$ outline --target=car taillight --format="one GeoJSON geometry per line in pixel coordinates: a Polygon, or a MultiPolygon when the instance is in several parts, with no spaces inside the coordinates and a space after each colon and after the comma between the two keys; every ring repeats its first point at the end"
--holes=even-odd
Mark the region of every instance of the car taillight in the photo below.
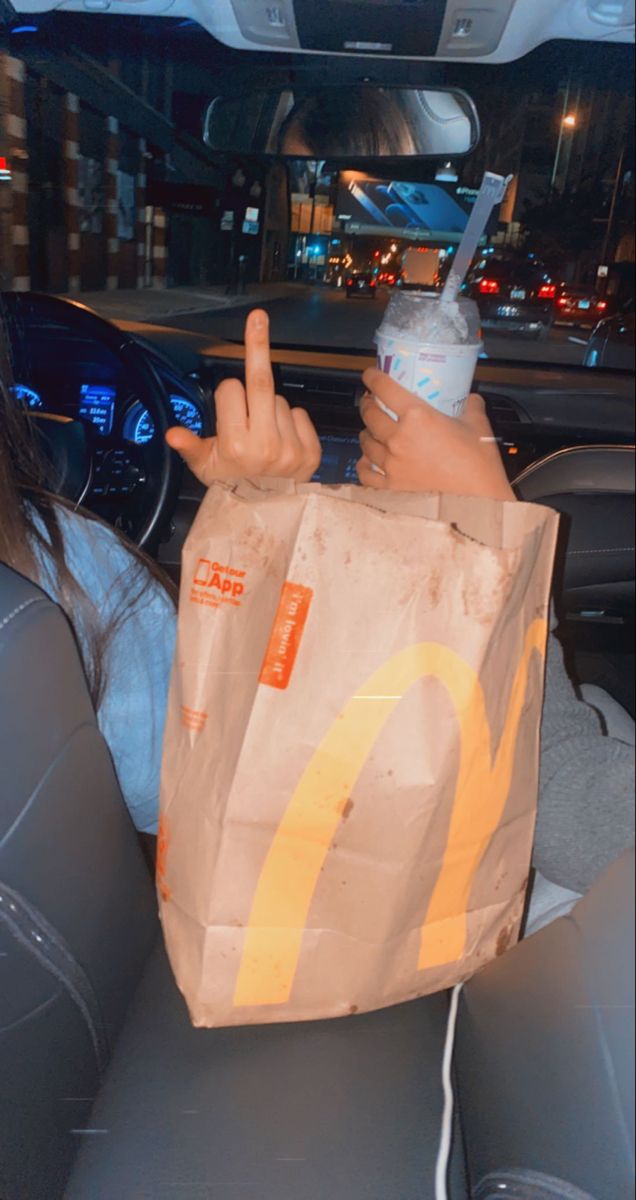
{"type": "Polygon", "coordinates": [[[560,297],[558,300],[558,304],[561,306],[566,306],[568,303],[568,299],[565,297],[560,297]]]}
{"type": "Polygon", "coordinates": [[[538,294],[538,298],[543,299],[553,299],[556,294],[556,286],[551,284],[544,284],[539,289],[538,294]]]}
{"type": "Polygon", "coordinates": [[[607,307],[607,303],[603,300],[599,300],[597,303],[597,309],[604,311],[607,307]]]}
{"type": "Polygon", "coordinates": [[[479,291],[483,294],[494,295],[499,293],[500,287],[498,281],[486,278],[482,278],[479,282],[479,291]]]}

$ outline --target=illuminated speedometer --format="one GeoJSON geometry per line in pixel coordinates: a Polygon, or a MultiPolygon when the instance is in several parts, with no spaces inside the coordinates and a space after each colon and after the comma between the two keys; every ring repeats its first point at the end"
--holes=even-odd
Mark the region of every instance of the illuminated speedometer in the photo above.
{"type": "Polygon", "coordinates": [[[146,444],[151,440],[154,434],[154,424],[148,412],[140,403],[136,403],[131,410],[126,419],[123,432],[125,439],[138,445],[146,444]]]}
{"type": "Polygon", "coordinates": [[[170,401],[175,420],[182,425],[194,432],[197,436],[201,436],[203,432],[203,421],[201,413],[192,401],[178,395],[170,395],[170,401]]]}
{"type": "Polygon", "coordinates": [[[17,401],[23,404],[30,409],[41,409],[43,406],[42,398],[34,389],[22,384],[15,384],[11,389],[12,394],[17,401]]]}
{"type": "MultiPolygon", "coordinates": [[[[125,439],[138,445],[142,445],[150,442],[155,432],[154,423],[150,415],[140,402],[136,402],[130,410],[124,423],[123,435],[125,439]]],[[[170,396],[170,402],[175,422],[184,426],[200,437],[203,432],[203,416],[195,404],[185,397],[175,394],[170,396]]]]}

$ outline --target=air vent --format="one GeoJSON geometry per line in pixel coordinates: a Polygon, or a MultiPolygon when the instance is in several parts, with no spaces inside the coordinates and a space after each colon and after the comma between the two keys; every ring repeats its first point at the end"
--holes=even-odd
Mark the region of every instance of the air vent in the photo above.
{"type": "Polygon", "coordinates": [[[635,23],[635,15],[636,7],[635,0],[587,0],[587,7],[590,18],[596,22],[610,27],[619,28],[629,27],[635,23]]]}
{"type": "Polygon", "coordinates": [[[327,369],[315,372],[298,369],[285,364],[281,369],[281,382],[290,402],[308,406],[327,405],[353,409],[359,393],[363,390],[358,377],[350,372],[342,372],[327,369]]]}
{"type": "Polygon", "coordinates": [[[528,420],[527,415],[520,412],[519,406],[505,396],[484,391],[480,389],[486,403],[489,419],[495,424],[517,424],[528,420]]]}

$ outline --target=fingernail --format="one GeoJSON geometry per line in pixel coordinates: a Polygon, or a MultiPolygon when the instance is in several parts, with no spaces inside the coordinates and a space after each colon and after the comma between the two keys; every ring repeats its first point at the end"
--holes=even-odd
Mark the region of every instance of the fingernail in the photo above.
{"type": "Polygon", "coordinates": [[[268,322],[268,318],[266,313],[259,311],[254,315],[253,321],[255,329],[259,331],[266,329],[268,322]]]}

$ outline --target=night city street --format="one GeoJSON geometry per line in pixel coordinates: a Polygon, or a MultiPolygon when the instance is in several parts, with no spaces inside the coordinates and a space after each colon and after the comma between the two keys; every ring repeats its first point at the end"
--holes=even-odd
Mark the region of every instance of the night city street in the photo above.
{"type": "MultiPolygon", "coordinates": [[[[303,346],[311,349],[328,348],[373,351],[373,335],[379,324],[390,295],[389,289],[379,289],[376,301],[365,298],[348,300],[341,289],[317,286],[310,292],[304,287],[298,288],[298,296],[294,295],[294,286],[289,285],[289,298],[277,299],[263,304],[270,314],[272,343],[287,346],[303,346]]],[[[491,358],[538,362],[581,365],[590,330],[557,326],[550,331],[546,340],[538,343],[530,337],[487,330],[484,336],[485,353],[491,358]]],[[[165,319],[159,322],[196,333],[207,333],[237,341],[242,340],[245,315],[258,302],[256,298],[250,303],[221,312],[215,309],[165,319]]]]}

